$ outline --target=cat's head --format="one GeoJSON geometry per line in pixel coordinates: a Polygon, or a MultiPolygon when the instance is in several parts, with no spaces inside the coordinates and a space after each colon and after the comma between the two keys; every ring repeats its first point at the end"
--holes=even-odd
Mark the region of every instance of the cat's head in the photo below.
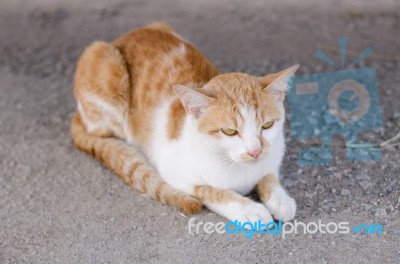
{"type": "Polygon", "coordinates": [[[227,73],[216,76],[201,88],[194,88],[182,85],[175,86],[174,90],[179,97],[187,112],[192,116],[196,123],[198,131],[215,145],[215,151],[236,162],[249,162],[260,159],[268,154],[270,145],[283,131],[284,115],[285,115],[283,103],[285,96],[289,79],[293,76],[298,67],[296,65],[275,74],[269,74],[263,77],[257,77],[242,73],[227,73]]]}

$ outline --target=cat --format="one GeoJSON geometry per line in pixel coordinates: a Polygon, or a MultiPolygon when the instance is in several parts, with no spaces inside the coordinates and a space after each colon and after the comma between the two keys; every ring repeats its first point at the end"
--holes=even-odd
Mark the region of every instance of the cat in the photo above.
{"type": "Polygon", "coordinates": [[[97,41],[86,48],[79,59],[74,78],[74,94],[77,101],[77,110],[71,122],[71,134],[76,147],[90,154],[113,171],[132,187],[164,203],[177,208],[185,213],[192,214],[200,212],[203,206],[231,220],[271,222],[273,218],[287,222],[295,217],[296,203],[279,183],[279,170],[285,150],[283,129],[285,113],[283,102],[287,88],[287,83],[293,76],[299,65],[293,66],[285,70],[262,77],[257,77],[242,73],[221,73],[191,44],[179,35],[167,24],[156,22],[145,27],[134,30],[109,43],[97,41]],[[255,188],[262,202],[257,202],[244,196],[255,188]]]}

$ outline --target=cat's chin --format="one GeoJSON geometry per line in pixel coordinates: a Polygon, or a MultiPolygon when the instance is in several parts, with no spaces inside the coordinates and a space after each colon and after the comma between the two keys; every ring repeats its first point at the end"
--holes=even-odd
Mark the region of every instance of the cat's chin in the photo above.
{"type": "Polygon", "coordinates": [[[251,166],[258,163],[261,159],[241,159],[235,162],[237,162],[237,163],[249,166],[251,166]]]}

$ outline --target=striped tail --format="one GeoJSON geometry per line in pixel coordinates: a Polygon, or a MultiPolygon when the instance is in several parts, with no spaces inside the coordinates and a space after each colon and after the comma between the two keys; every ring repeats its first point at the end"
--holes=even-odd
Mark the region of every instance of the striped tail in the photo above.
{"type": "Polygon", "coordinates": [[[115,138],[105,138],[93,136],[87,133],[85,128],[81,121],[79,113],[75,113],[71,123],[71,132],[74,144],[80,149],[90,154],[102,163],[109,168],[129,185],[133,188],[149,195],[156,200],[160,201],[161,203],[170,205],[186,213],[192,214],[200,212],[203,204],[197,199],[185,193],[175,189],[164,181],[158,174],[146,161],[142,154],[137,151],[134,147],[130,146],[123,141],[115,138]]]}

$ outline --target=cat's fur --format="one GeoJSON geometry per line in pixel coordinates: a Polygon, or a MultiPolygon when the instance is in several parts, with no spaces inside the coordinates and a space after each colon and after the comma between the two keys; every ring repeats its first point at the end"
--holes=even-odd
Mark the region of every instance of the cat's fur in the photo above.
{"type": "Polygon", "coordinates": [[[212,210],[232,220],[270,222],[273,217],[285,221],[293,219],[296,209],[296,203],[279,184],[279,169],[285,149],[283,127],[285,114],[283,104],[288,79],[294,75],[297,65],[281,72],[260,77],[256,77],[241,73],[220,74],[214,66],[188,42],[163,23],[156,23],[131,32],[110,43],[97,41],[90,45],[81,56],[76,70],[74,92],[79,105],[72,122],[71,131],[75,146],[92,155],[112,170],[130,185],[154,198],[188,213],[198,213],[203,204],[212,210]],[[250,192],[255,186],[263,205],[243,196],[250,192]],[[221,131],[226,128],[235,129],[239,133],[230,137],[221,131]],[[273,127],[262,130],[263,123],[274,120],[273,127]]]}

